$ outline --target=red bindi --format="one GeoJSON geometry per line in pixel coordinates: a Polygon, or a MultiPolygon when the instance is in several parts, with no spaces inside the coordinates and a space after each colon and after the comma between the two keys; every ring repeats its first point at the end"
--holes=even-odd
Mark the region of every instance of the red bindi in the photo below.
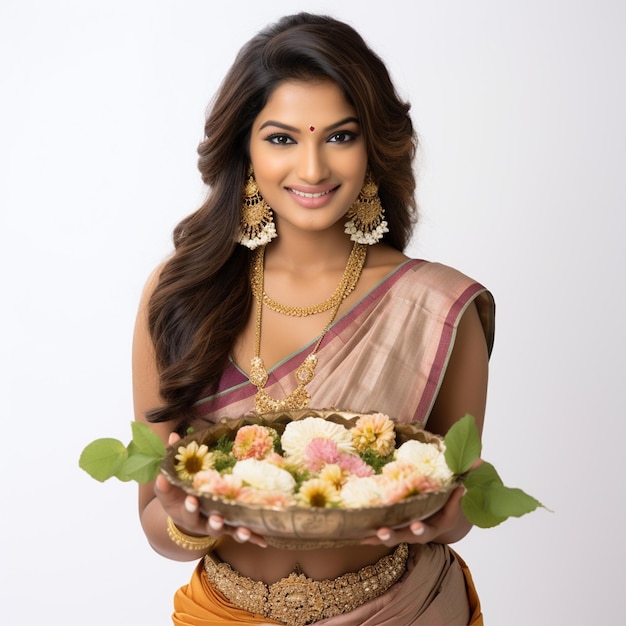
{"type": "Polygon", "coordinates": [[[312,134],[315,130],[315,127],[312,125],[309,126],[309,130],[312,134]]]}

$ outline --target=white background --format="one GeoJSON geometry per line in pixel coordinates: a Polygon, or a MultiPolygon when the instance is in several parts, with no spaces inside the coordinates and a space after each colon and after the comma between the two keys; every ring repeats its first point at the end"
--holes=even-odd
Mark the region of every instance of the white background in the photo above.
{"type": "Polygon", "coordinates": [[[422,140],[419,192],[422,220],[410,253],[455,266],[486,284],[496,295],[498,315],[483,456],[495,464],[507,484],[524,488],[555,512],[540,511],[490,530],[476,529],[456,547],[471,564],[489,626],[623,624],[624,535],[616,504],[621,497],[624,430],[624,260],[626,108],[625,4],[618,1],[370,1],[366,0],[231,2],[3,0],[0,6],[0,157],[1,413],[5,445],[0,460],[3,479],[0,543],[0,620],[7,625],[159,626],[168,624],[173,591],[189,578],[193,565],[168,562],[150,551],[137,522],[134,485],[95,482],[76,466],[82,446],[100,436],[128,439],[132,420],[129,352],[136,305],[147,274],[170,250],[170,233],[177,221],[197,207],[204,193],[194,164],[206,106],[239,47],[267,22],[298,9],[328,12],[353,24],[386,61],[402,94],[413,103],[413,116],[422,140]]]}

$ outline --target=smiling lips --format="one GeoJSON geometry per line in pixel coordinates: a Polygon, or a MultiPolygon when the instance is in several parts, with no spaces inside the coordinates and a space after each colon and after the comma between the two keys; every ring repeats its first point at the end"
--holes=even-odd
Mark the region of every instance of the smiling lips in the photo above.
{"type": "Polygon", "coordinates": [[[288,187],[287,190],[298,204],[306,208],[318,208],[327,204],[330,200],[339,186],[335,186],[335,187],[313,192],[304,191],[299,189],[288,187]]]}
{"type": "Polygon", "coordinates": [[[327,191],[312,193],[304,192],[294,189],[290,189],[290,191],[297,195],[301,197],[312,198],[317,198],[326,195],[332,191],[333,190],[327,190],[327,191]]]}

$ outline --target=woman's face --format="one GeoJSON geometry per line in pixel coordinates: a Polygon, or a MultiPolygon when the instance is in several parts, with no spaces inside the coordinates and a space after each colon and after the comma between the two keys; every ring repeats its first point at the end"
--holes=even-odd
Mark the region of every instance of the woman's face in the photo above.
{"type": "Polygon", "coordinates": [[[250,157],[259,189],[264,198],[274,211],[278,229],[284,233],[290,227],[300,230],[321,231],[338,225],[359,193],[367,168],[367,154],[365,142],[355,111],[338,86],[332,81],[286,81],[276,88],[253,123],[250,140],[250,157]]]}

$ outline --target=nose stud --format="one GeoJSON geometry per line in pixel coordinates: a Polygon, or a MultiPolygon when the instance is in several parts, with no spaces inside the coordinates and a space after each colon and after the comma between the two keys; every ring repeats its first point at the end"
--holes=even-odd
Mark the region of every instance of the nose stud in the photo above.
{"type": "Polygon", "coordinates": [[[315,126],[311,125],[309,126],[309,130],[312,134],[315,130],[315,126]]]}

